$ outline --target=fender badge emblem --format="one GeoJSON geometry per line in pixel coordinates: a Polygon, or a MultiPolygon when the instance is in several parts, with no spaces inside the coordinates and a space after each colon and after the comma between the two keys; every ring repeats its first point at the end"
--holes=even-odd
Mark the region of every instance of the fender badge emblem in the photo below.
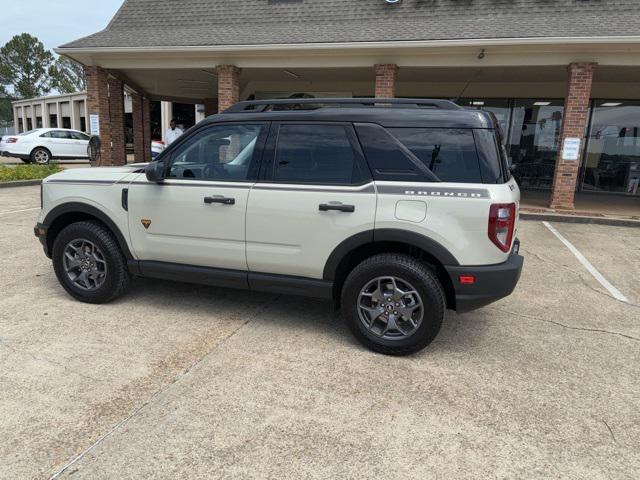
{"type": "Polygon", "coordinates": [[[141,222],[145,229],[148,229],[151,224],[151,220],[142,218],[144,219],[141,219],[141,222]]]}

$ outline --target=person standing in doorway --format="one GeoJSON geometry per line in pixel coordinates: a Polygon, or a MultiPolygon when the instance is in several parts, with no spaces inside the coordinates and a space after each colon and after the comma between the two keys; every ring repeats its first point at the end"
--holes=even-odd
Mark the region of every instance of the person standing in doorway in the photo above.
{"type": "Polygon", "coordinates": [[[179,128],[177,126],[175,119],[172,119],[170,123],[170,128],[166,132],[165,137],[166,145],[168,146],[181,136],[184,132],[179,128]]]}

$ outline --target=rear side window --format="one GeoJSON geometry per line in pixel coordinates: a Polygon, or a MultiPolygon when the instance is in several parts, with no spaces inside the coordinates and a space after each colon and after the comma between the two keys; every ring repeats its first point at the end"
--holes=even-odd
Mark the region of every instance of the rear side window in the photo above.
{"type": "Polygon", "coordinates": [[[301,124],[289,125],[285,124],[279,126],[272,176],[271,180],[278,182],[295,183],[328,184],[352,184],[359,183],[362,179],[357,163],[355,153],[351,145],[346,127],[342,125],[305,125],[301,124]]]}
{"type": "Polygon", "coordinates": [[[411,151],[419,160],[443,182],[472,183],[482,183],[482,176],[476,147],[472,130],[468,129],[411,128],[389,128],[389,132],[411,151]]]}

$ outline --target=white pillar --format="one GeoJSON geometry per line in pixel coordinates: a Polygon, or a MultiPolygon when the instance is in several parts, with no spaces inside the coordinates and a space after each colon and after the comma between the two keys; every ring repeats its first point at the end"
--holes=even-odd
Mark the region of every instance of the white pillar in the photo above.
{"type": "Polygon", "coordinates": [[[46,102],[42,102],[41,109],[42,123],[42,127],[45,128],[49,128],[50,126],[50,119],[48,109],[48,105],[46,102]]]}
{"type": "Polygon", "coordinates": [[[56,110],[57,124],[57,128],[63,128],[63,123],[62,116],[61,105],[60,101],[56,101],[56,110]]]}
{"type": "Polygon", "coordinates": [[[204,120],[205,117],[204,104],[197,104],[193,107],[195,107],[195,122],[196,124],[203,120],[204,120]]]}
{"type": "Polygon", "coordinates": [[[166,144],[166,137],[165,139],[166,132],[169,128],[173,115],[173,106],[172,102],[168,102],[162,101],[161,104],[161,121],[162,139],[166,144]]]}
{"type": "Polygon", "coordinates": [[[36,129],[37,127],[37,123],[36,118],[37,116],[36,105],[35,103],[31,103],[31,113],[32,125],[32,129],[36,129]]]}
{"type": "Polygon", "coordinates": [[[76,100],[70,99],[71,119],[71,128],[75,130],[79,130],[80,126],[80,118],[79,105],[76,100]]]}
{"type": "Polygon", "coordinates": [[[20,116],[18,113],[18,109],[22,110],[21,109],[21,107],[15,106],[13,108],[14,128],[14,133],[16,134],[20,133],[19,130],[19,120],[20,116]]]}
{"type": "Polygon", "coordinates": [[[90,122],[88,110],[88,103],[87,98],[85,98],[84,103],[85,123],[85,129],[86,133],[90,133],[90,122]]]}

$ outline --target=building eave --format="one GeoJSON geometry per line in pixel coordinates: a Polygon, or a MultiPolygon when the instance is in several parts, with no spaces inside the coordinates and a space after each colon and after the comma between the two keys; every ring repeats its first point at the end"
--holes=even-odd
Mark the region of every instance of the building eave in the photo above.
{"type": "Polygon", "coordinates": [[[278,44],[270,44],[183,46],[95,47],[59,47],[53,50],[60,55],[87,54],[167,52],[178,53],[186,52],[203,53],[235,53],[265,51],[307,51],[328,49],[343,50],[372,49],[412,48],[473,47],[508,46],[543,45],[626,44],[640,44],[640,36],[601,36],[599,37],[541,37],[519,38],[492,38],[441,40],[387,41],[378,42],[306,43],[278,44]]]}

